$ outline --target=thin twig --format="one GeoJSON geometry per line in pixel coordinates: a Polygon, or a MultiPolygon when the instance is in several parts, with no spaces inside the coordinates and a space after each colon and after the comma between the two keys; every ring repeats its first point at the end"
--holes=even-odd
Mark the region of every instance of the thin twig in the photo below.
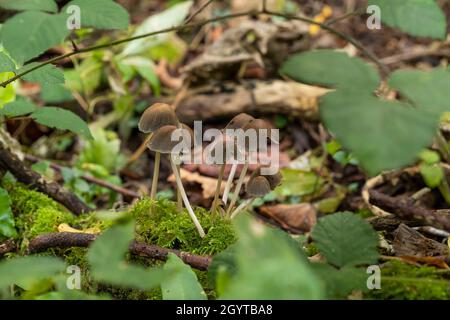
{"type": "MultiPolygon", "coordinates": [[[[35,253],[42,252],[48,249],[53,248],[87,247],[99,236],[94,234],[79,233],[63,232],[58,233],[52,233],[41,235],[31,241],[28,247],[28,253],[35,253]]],[[[169,253],[174,253],[186,263],[195,268],[201,270],[207,270],[211,262],[212,258],[211,256],[202,256],[173,249],[169,249],[154,245],[144,243],[134,242],[130,246],[130,252],[135,255],[165,261],[169,253]]]]}
{"type": "Polygon", "coordinates": [[[188,24],[190,22],[199,14],[215,0],[209,0],[206,2],[196,11],[189,17],[188,17],[184,23],[184,24],[188,24]]]}
{"type": "Polygon", "coordinates": [[[1,83],[0,86],[4,87],[29,73],[48,65],[68,58],[75,55],[112,47],[125,43],[144,38],[160,34],[192,28],[200,27],[210,23],[236,18],[264,14],[281,17],[290,20],[296,20],[315,25],[338,36],[352,44],[377,65],[385,76],[390,71],[375,55],[356,40],[350,36],[343,33],[323,23],[317,22],[312,19],[304,17],[270,11],[266,9],[265,11],[249,11],[220,16],[195,23],[189,23],[179,26],[175,26],[131,37],[125,38],[111,42],[84,48],[79,48],[78,50],[54,57],[35,66],[17,74],[13,77],[1,83]]]}

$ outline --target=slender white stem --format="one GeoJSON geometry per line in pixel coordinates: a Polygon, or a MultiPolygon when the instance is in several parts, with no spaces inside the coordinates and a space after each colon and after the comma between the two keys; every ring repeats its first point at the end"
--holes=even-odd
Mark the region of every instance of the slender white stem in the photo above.
{"type": "Polygon", "coordinates": [[[173,160],[171,156],[169,154],[169,157],[173,173],[174,174],[178,189],[180,191],[182,199],[187,210],[193,222],[199,233],[200,237],[204,238],[205,234],[205,233],[192,208],[187,197],[185,190],[182,183],[181,178],[178,172],[177,167],[173,160]]]}
{"type": "Polygon", "coordinates": [[[226,205],[231,187],[233,182],[236,171],[238,164],[237,162],[234,162],[232,165],[225,187],[222,199],[223,203],[226,205]]]}
{"type": "Polygon", "coordinates": [[[157,191],[157,188],[159,176],[160,163],[161,153],[159,152],[155,152],[154,166],[153,170],[154,170],[153,174],[151,190],[150,198],[153,200],[155,200],[157,191]]]}
{"type": "Polygon", "coordinates": [[[236,202],[238,197],[245,178],[249,163],[246,161],[244,165],[239,178],[235,189],[233,193],[233,198],[232,196],[231,201],[226,213],[227,216],[229,216],[236,202]]]}
{"type": "Polygon", "coordinates": [[[254,198],[252,199],[248,199],[243,202],[235,209],[231,215],[231,219],[235,218],[237,215],[239,213],[245,210],[255,199],[254,198]]]}
{"type": "MultiPolygon", "coordinates": [[[[180,213],[181,213],[183,208],[182,201],[181,193],[178,187],[177,188],[177,208],[180,213]]],[[[180,173],[181,170],[180,165],[177,165],[177,171],[180,176],[181,176],[180,173]]]]}
{"type": "Polygon", "coordinates": [[[226,164],[222,164],[220,169],[216,186],[215,194],[214,195],[214,199],[211,208],[211,214],[214,214],[216,210],[218,205],[221,187],[226,164]]]}

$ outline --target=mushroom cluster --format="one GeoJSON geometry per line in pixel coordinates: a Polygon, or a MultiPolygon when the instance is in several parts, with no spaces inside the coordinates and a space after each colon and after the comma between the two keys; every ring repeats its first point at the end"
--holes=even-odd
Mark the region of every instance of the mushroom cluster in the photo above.
{"type": "MultiPolygon", "coordinates": [[[[231,148],[232,152],[224,152],[219,156],[220,166],[217,184],[211,208],[211,214],[215,214],[219,210],[228,217],[233,218],[251,204],[257,197],[262,197],[273,190],[281,181],[281,176],[279,172],[272,175],[263,175],[261,166],[253,172],[245,185],[245,190],[249,198],[245,200],[236,208],[235,207],[246,178],[251,158],[258,159],[259,148],[269,142],[273,142],[270,135],[261,135],[262,130],[271,131],[271,125],[262,119],[257,119],[245,113],[241,113],[234,117],[220,132],[220,137],[213,142],[219,146],[219,150],[231,148]],[[226,165],[231,165],[231,169],[226,183],[224,193],[220,202],[220,193],[226,165]],[[227,207],[228,200],[235,178],[238,165],[242,165],[242,169],[238,178],[229,203],[227,207]]],[[[179,142],[173,139],[174,133],[178,130],[184,130],[180,137],[190,135],[190,144],[183,147],[191,149],[194,134],[190,128],[180,122],[171,106],[163,103],[156,103],[144,111],[139,123],[140,131],[149,134],[147,147],[155,153],[155,160],[150,198],[154,200],[156,195],[161,155],[168,155],[177,186],[177,200],[180,210],[183,202],[201,237],[206,235],[196,216],[189,202],[181,180],[179,162],[177,158],[178,154],[174,151],[179,142]]]]}

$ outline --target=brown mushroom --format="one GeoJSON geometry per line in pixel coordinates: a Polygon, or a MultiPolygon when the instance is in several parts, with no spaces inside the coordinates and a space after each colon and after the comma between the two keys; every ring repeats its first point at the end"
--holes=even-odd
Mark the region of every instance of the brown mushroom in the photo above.
{"type": "MultiPolygon", "coordinates": [[[[150,133],[150,134],[145,141],[149,147],[154,132],[163,127],[168,125],[173,126],[177,126],[179,122],[175,113],[171,106],[163,103],[156,103],[151,106],[145,110],[140,119],[138,126],[139,130],[145,133],[150,133]]],[[[161,152],[153,150],[155,151],[155,159],[150,197],[153,201],[156,197],[157,187],[159,175],[160,166],[160,162],[161,152]]],[[[154,149],[148,147],[152,150],[154,149]]]]}
{"type": "MultiPolygon", "coordinates": [[[[235,189],[229,205],[226,212],[229,216],[236,202],[243,184],[248,168],[249,164],[248,157],[248,153],[247,155],[244,164],[243,168],[240,175],[235,189]]],[[[244,131],[251,130],[256,130],[257,134],[256,136],[257,138],[256,145],[258,150],[259,145],[259,130],[271,130],[271,125],[267,121],[260,119],[253,119],[246,123],[243,128],[244,131]]],[[[245,146],[247,152],[256,152],[257,150],[250,150],[250,140],[245,146]]]]}
{"type": "Polygon", "coordinates": [[[181,197],[188,212],[193,222],[199,233],[202,238],[206,235],[194,212],[190,204],[182,183],[180,175],[176,164],[173,158],[173,152],[174,148],[178,143],[178,141],[172,141],[172,135],[175,130],[180,129],[176,126],[168,125],[162,127],[155,131],[148,145],[149,149],[150,149],[161,154],[168,154],[172,170],[175,177],[177,188],[180,193],[181,197]]]}

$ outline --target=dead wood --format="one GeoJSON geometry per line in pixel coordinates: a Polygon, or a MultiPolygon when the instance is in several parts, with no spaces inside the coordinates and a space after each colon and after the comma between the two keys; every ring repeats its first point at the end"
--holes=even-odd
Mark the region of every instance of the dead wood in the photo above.
{"type": "Polygon", "coordinates": [[[369,190],[370,202],[375,205],[394,213],[403,219],[410,220],[419,220],[434,227],[450,231],[450,218],[444,215],[429,209],[415,205],[414,204],[411,199],[400,199],[386,195],[376,190],[369,190]]]}
{"type": "Polygon", "coordinates": [[[181,101],[177,109],[177,115],[185,122],[193,122],[193,120],[219,118],[229,118],[239,113],[244,112],[252,114],[284,114],[310,120],[317,120],[318,116],[318,103],[319,99],[330,90],[322,88],[293,82],[288,82],[279,80],[275,80],[270,82],[260,81],[251,81],[240,84],[228,84],[226,88],[218,88],[208,87],[200,90],[196,89],[187,94],[186,98],[181,101]]]}
{"type": "MultiPolygon", "coordinates": [[[[37,253],[52,248],[88,247],[96,238],[98,236],[94,234],[63,232],[59,233],[55,233],[45,234],[37,237],[30,242],[28,249],[28,253],[37,253]]],[[[143,257],[165,261],[169,253],[174,253],[179,257],[187,264],[199,270],[207,270],[211,262],[212,258],[211,256],[202,256],[176,250],[143,243],[133,242],[130,246],[130,253],[143,257]]]]}
{"type": "Polygon", "coordinates": [[[58,184],[54,182],[45,180],[41,175],[27,167],[18,157],[18,156],[8,149],[3,140],[0,140],[0,166],[9,171],[15,176],[17,180],[41,192],[46,194],[53,199],[65,206],[68,210],[77,215],[86,212],[92,211],[92,209],[83,202],[73,193],[66,190],[58,184]]]}

